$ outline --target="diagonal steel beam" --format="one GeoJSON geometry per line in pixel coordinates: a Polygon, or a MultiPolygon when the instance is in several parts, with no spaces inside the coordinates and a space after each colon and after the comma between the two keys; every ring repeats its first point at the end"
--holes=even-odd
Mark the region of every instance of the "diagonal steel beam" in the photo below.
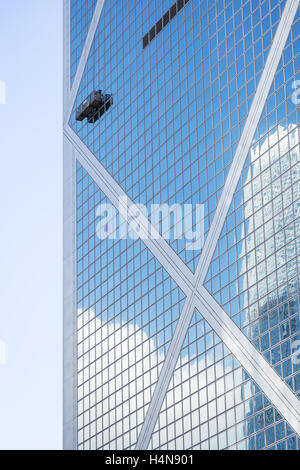
{"type": "Polygon", "coordinates": [[[253,377],[254,374],[257,383],[282,414],[290,425],[300,434],[300,402],[289,388],[243,334],[222,308],[217,304],[213,298],[203,291],[202,286],[233,197],[261,115],[286,42],[298,8],[299,2],[294,0],[287,0],[276,34],[274,39],[240,140],[210,229],[201,254],[195,274],[192,295],[196,300],[191,302],[191,298],[187,298],[170,346],[151,402],[137,442],[136,449],[147,449],[165,396],[194,312],[194,308],[198,305],[200,312],[224,342],[230,350],[234,349],[242,365],[253,377]],[[265,379],[266,375],[272,378],[272,389],[268,388],[268,383],[265,379]],[[231,339],[231,332],[234,332],[239,341],[233,343],[231,339]],[[208,297],[215,307],[215,311],[209,309],[208,297]],[[214,312],[217,316],[218,322],[214,321],[214,312]],[[291,406],[287,406],[285,397],[291,406]],[[253,358],[259,359],[252,362],[253,358]]]}
{"type": "Polygon", "coordinates": [[[181,314],[161,372],[136,446],[137,450],[143,449],[147,450],[152,435],[165,397],[178,360],[184,339],[191,321],[191,314],[197,309],[247,372],[294,430],[300,437],[300,402],[296,396],[237,326],[222,308],[203,286],[196,289],[186,300],[181,314]]]}
{"type": "Polygon", "coordinates": [[[71,17],[70,11],[71,7],[70,4],[70,0],[64,0],[63,5],[63,24],[64,22],[63,30],[63,61],[63,110],[64,114],[67,109],[70,97],[70,77],[71,63],[70,59],[71,55],[70,22],[70,15],[71,17]]]}
{"type": "MultiPolygon", "coordinates": [[[[67,125],[64,132],[66,137],[70,140],[77,152],[76,158],[85,169],[104,194],[121,214],[123,219],[130,222],[130,207],[134,204],[124,191],[72,129],[67,125]]],[[[192,272],[155,228],[144,214],[141,214],[139,221],[141,229],[136,234],[143,242],[178,285],[186,295],[190,294],[194,279],[194,275],[192,272]]]]}
{"type": "Polygon", "coordinates": [[[195,272],[198,284],[202,284],[205,280],[205,278],[223,227],[239,180],[257,128],[264,107],[286,42],[299,6],[298,0],[287,0],[282,16],[281,20],[279,24],[262,74],[253,101],[234,157],[221,195],[214,217],[195,272]]]}

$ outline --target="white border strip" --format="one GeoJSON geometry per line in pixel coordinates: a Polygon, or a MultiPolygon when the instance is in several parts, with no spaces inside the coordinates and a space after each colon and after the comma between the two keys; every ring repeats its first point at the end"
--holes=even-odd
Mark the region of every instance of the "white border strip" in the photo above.
{"type": "MultiPolygon", "coordinates": [[[[89,29],[82,52],[77,68],[67,106],[64,111],[64,126],[69,122],[72,111],[85,68],[89,55],[90,51],[94,38],[99,22],[105,0],[98,0],[96,5],[89,29]]],[[[70,41],[70,31],[67,40],[70,41]]],[[[68,72],[70,76],[70,66],[68,72]]]]}
{"type": "Polygon", "coordinates": [[[208,235],[205,242],[195,274],[198,284],[204,283],[206,275],[222,230],[239,180],[257,128],[265,104],[289,34],[300,3],[294,0],[287,0],[281,19],[279,24],[262,74],[236,151],[210,228],[208,235]]]}
{"type": "Polygon", "coordinates": [[[226,337],[227,346],[240,358],[241,364],[251,376],[255,376],[256,381],[263,391],[275,405],[293,428],[299,433],[300,429],[299,412],[299,401],[287,385],[281,379],[258,351],[253,347],[251,343],[214,299],[209,295],[211,302],[216,307],[221,323],[217,323],[208,308],[204,311],[203,305],[208,296],[201,297],[206,291],[201,288],[204,280],[227,215],[230,205],[246,159],[265,103],[297,11],[299,2],[294,0],[287,0],[286,4],[257,89],[236,153],[234,158],[211,226],[195,273],[193,289],[197,295],[195,304],[187,297],[182,313],[181,327],[176,329],[170,346],[151,402],[135,449],[147,449],[163,402],[163,398],[166,394],[173,371],[175,367],[193,315],[195,306],[200,307],[200,312],[224,342],[226,337]],[[264,378],[266,374],[267,369],[275,385],[271,389],[264,378]],[[239,338],[239,342],[232,342],[230,338],[230,330],[239,338]],[[292,404],[288,410],[283,396],[288,397],[288,402],[292,404]],[[251,355],[258,359],[253,367],[251,355]],[[227,331],[225,331],[223,320],[226,319],[227,331]],[[171,362],[174,367],[171,373],[169,367],[171,362]],[[184,308],[187,303],[190,308],[184,308]]]}

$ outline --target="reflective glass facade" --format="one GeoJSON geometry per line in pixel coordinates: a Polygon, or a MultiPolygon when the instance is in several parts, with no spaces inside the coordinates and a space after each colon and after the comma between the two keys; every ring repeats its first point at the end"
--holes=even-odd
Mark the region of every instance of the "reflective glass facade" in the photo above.
{"type": "MultiPolygon", "coordinates": [[[[70,42],[67,70],[74,99],[67,100],[65,138],[67,142],[65,160],[71,169],[65,185],[65,199],[71,228],[65,229],[66,244],[72,243],[71,263],[74,282],[66,295],[65,316],[73,329],[71,334],[72,350],[66,341],[66,368],[72,368],[72,405],[66,435],[72,434],[72,447],[83,450],[180,449],[300,449],[299,424],[295,426],[295,406],[290,413],[280,406],[285,392],[293,397],[300,417],[300,284],[300,163],[298,84],[300,80],[300,14],[289,0],[65,0],[67,18],[65,40],[70,42]],[[224,217],[202,286],[238,328],[244,344],[252,344],[262,360],[255,370],[249,371],[231,350],[230,340],[210,327],[207,312],[195,309],[193,295],[198,292],[197,275],[218,206],[226,195],[226,181],[243,133],[249,126],[249,113],[265,68],[276,52],[271,45],[283,33],[281,25],[290,19],[288,39],[281,43],[280,60],[273,73],[273,81],[261,116],[228,211],[224,217]],[[150,210],[151,204],[192,204],[195,225],[195,204],[204,205],[204,249],[188,250],[184,239],[146,240],[130,229],[130,217],[124,221],[115,200],[117,194],[126,194],[131,201],[150,210]],[[95,123],[76,120],[76,110],[95,89],[113,96],[113,104],[95,123]],[[131,234],[120,239],[111,218],[106,226],[106,238],[99,238],[100,206],[115,206],[111,217],[131,234]],[[275,373],[274,393],[263,387],[264,363],[275,373]],[[169,379],[166,365],[171,357],[177,357],[169,379]],[[187,268],[187,279],[181,280],[180,262],[187,268]],[[77,70],[81,55],[85,58],[83,73],[77,70]],[[168,259],[163,258],[164,242],[170,251],[168,259]],[[81,73],[78,87],[74,81],[76,72],[81,73]],[[183,326],[180,322],[181,314],[189,318],[183,326]],[[149,428],[149,415],[156,417],[149,428]],[[163,393],[162,405],[155,404],[163,393]]],[[[166,235],[161,224],[160,236],[166,235]]]]}
{"type": "Polygon", "coordinates": [[[207,277],[206,287],[291,388],[300,398],[300,363],[292,361],[294,350],[300,338],[299,282],[300,278],[300,221],[299,217],[300,197],[300,175],[299,112],[292,100],[294,82],[300,78],[299,70],[300,58],[300,11],[294,22],[276,74],[246,162],[207,277]]]}
{"type": "MultiPolygon", "coordinates": [[[[127,2],[109,0],[105,3],[76,100],[70,124],[80,137],[133,200],[142,204],[201,203],[205,205],[205,232],[207,233],[239,138],[284,6],[284,1],[215,2],[190,0],[146,48],[142,48],[142,38],[170,6],[169,0],[144,1],[134,0],[127,2]],[[101,88],[104,92],[113,94],[115,103],[107,118],[91,128],[88,123],[75,122],[75,109],[95,88],[101,88]]],[[[199,252],[186,251],[182,240],[174,240],[171,245],[194,272],[199,257],[199,252]]]]}

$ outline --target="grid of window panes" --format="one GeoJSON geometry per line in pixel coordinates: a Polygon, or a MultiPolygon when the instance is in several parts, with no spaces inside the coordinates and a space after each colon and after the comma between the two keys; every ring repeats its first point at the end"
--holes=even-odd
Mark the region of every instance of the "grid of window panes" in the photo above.
{"type": "Polygon", "coordinates": [[[153,434],[149,449],[172,450],[180,449],[211,450],[253,450],[270,449],[291,450],[300,449],[300,440],[294,432],[268,400],[200,314],[196,310],[190,326],[188,332],[153,434]]]}
{"type": "MultiPolygon", "coordinates": [[[[141,2],[137,0],[112,0],[105,3],[75,105],[79,106],[92,90],[97,89],[113,94],[114,103],[108,113],[94,125],[75,121],[75,111],[72,115],[70,124],[80,137],[133,200],[148,206],[153,203],[205,204],[205,234],[208,230],[218,200],[254,94],[270,48],[285,2],[280,0],[220,0],[216,2],[191,0],[184,7],[149,45],[146,49],[142,49],[142,38],[173,3],[168,0],[154,0],[141,2]]],[[[177,240],[171,235],[171,245],[193,271],[196,266],[200,251],[186,250],[185,239],[177,240]]]]}
{"type": "Polygon", "coordinates": [[[214,256],[207,277],[206,287],[295,393],[300,397],[300,368],[298,351],[300,336],[300,315],[299,304],[300,282],[300,162],[299,129],[299,109],[292,98],[294,81],[300,78],[300,10],[299,10],[290,34],[257,130],[254,142],[246,162],[214,256]]]}
{"type": "MultiPolygon", "coordinates": [[[[78,313],[78,443],[79,449],[120,449],[133,448],[143,421],[184,301],[184,295],[140,240],[131,240],[99,239],[100,205],[109,203],[90,177],[81,166],[77,163],[77,291],[78,313]]],[[[107,232],[109,237],[113,229],[113,225],[108,225],[107,232]]]]}
{"type": "Polygon", "coordinates": [[[80,58],[91,21],[96,4],[98,0],[71,0],[70,11],[71,15],[71,85],[74,79],[78,64],[80,58]]]}

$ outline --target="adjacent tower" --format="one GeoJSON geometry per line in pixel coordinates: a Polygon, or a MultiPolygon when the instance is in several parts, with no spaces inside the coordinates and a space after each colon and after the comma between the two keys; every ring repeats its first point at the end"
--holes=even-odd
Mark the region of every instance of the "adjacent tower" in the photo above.
{"type": "Polygon", "coordinates": [[[300,449],[300,155],[299,126],[300,78],[300,17],[299,0],[64,0],[64,448],[69,449],[300,449]],[[201,244],[186,243],[201,225],[201,244]],[[151,217],[154,205],[161,210],[158,226],[151,217]],[[178,236],[179,224],[185,236],[178,236]],[[202,216],[196,219],[199,206],[202,216]]]}

